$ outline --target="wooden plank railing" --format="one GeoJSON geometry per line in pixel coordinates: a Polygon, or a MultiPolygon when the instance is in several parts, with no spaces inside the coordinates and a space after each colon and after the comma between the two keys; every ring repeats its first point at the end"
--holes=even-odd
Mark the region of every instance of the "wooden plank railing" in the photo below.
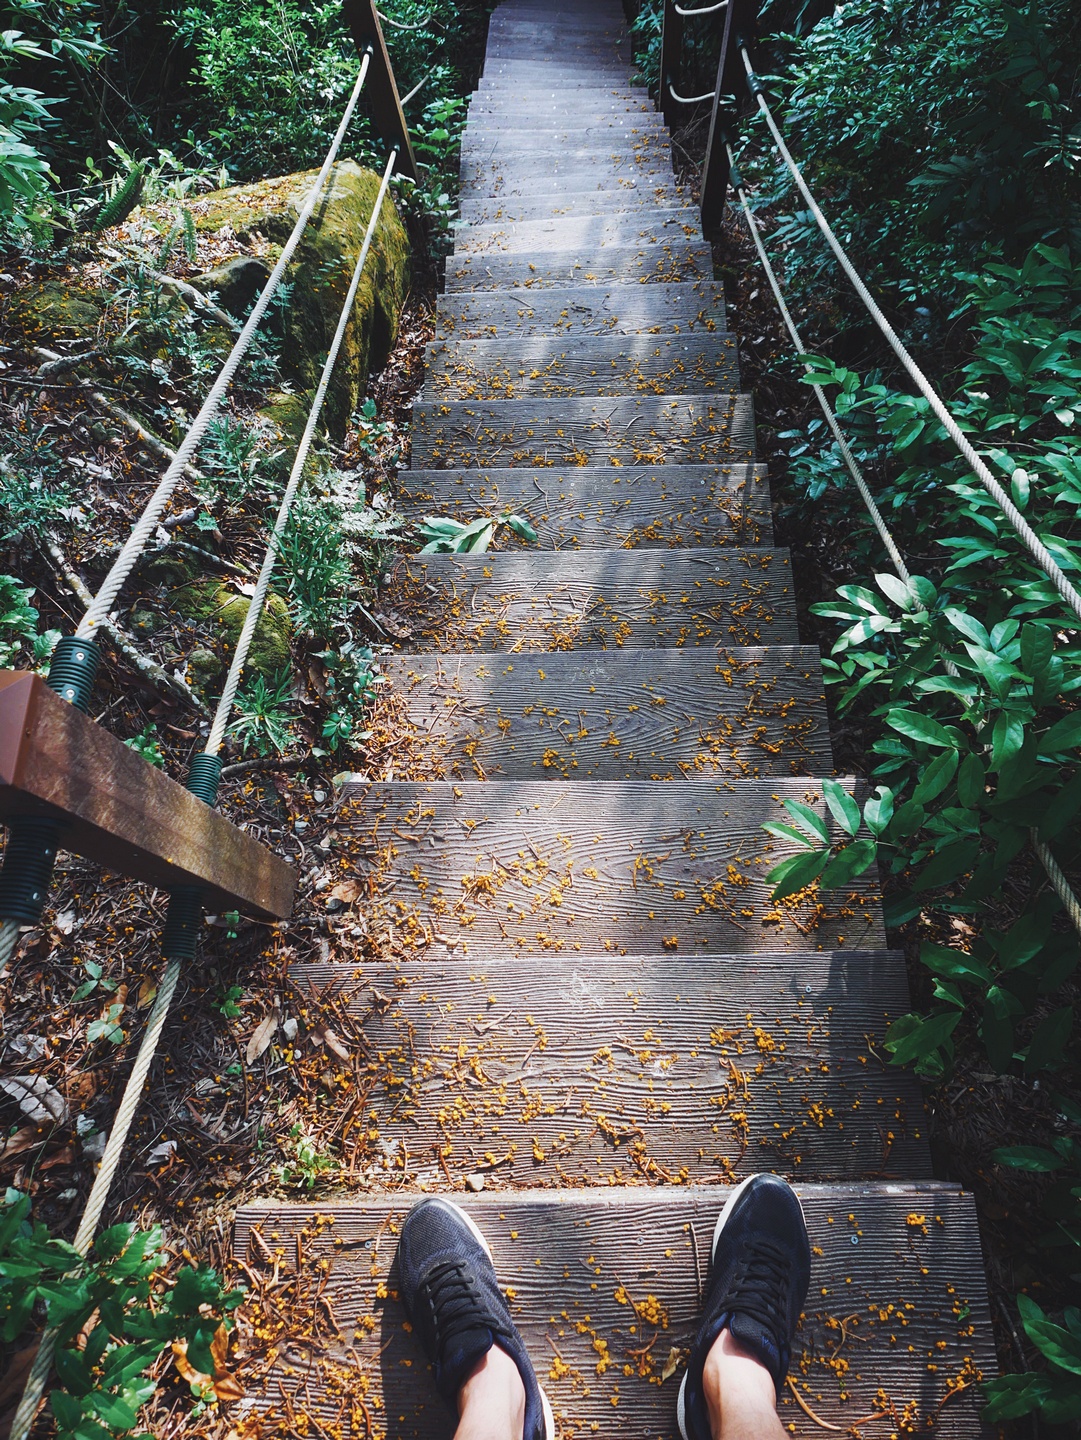
{"type": "Polygon", "coordinates": [[[707,0],[681,6],[676,0],[664,0],[658,104],[670,128],[679,123],[688,106],[679,99],[677,83],[687,21],[693,9],[704,12],[696,24],[723,24],[719,59],[713,92],[711,120],[701,179],[701,218],[704,237],[713,238],[719,231],[725,208],[729,179],[729,166],[724,140],[738,116],[750,104],[740,54],[739,41],[750,46],[754,40],[760,0],[729,0],[725,8],[714,11],[707,0]]]}
{"type": "Polygon", "coordinates": [[[360,55],[370,47],[372,54],[372,63],[368,80],[368,98],[375,123],[384,141],[398,149],[396,169],[414,180],[418,179],[416,162],[394,74],[374,0],[344,0],[342,14],[360,55]]]}

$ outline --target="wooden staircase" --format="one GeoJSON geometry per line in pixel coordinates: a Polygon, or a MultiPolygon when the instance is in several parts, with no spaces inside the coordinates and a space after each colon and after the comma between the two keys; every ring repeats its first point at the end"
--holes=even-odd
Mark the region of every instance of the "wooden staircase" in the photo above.
{"type": "Polygon", "coordinates": [[[473,101],[462,150],[462,218],[415,419],[412,471],[402,477],[405,503],[419,514],[529,513],[540,547],[399,561],[387,599],[413,636],[389,668],[408,740],[408,765],[346,792],[337,831],[353,846],[372,952],[406,959],[295,966],[301,990],[338,996],[355,1021],[356,1053],[337,1083],[350,1191],[330,1204],[251,1203],[237,1214],[236,1253],[253,1265],[302,1257],[330,1302],[322,1346],[287,1345],[259,1406],[337,1436],[438,1437],[453,1429],[403,1321],[391,1270],[399,1221],[422,1192],[451,1192],[481,1223],[564,1436],[668,1437],[725,1184],[761,1169],[777,1170],[797,1183],[811,1226],[815,1269],[782,1418],[796,1435],[859,1427],[868,1436],[981,1434],[977,1375],[994,1364],[980,1245],[972,1198],[932,1177],[921,1091],[911,1075],[885,1066],[880,1041],[890,1019],[910,1008],[902,956],[888,949],[874,883],[772,903],[764,876],[786,851],[760,829],[793,796],[822,810],[820,779],[833,770],[818,651],[799,644],[787,553],[773,546],[767,481],[756,457],[750,397],[738,394],[738,354],[694,208],[674,182],[668,136],[645,92],[632,83],[629,45],[617,0],[509,0],[492,15],[485,74],[473,101]]]}

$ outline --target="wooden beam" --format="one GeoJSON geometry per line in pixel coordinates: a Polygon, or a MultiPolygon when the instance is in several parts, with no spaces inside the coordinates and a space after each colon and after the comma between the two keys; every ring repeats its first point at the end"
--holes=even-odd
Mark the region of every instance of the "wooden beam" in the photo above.
{"type": "Polygon", "coordinates": [[[758,0],[729,0],[719,59],[712,114],[701,185],[701,212],[703,233],[706,238],[713,238],[719,233],[726,201],[730,170],[723,134],[732,124],[743,106],[742,99],[746,94],[745,73],[737,39],[742,38],[749,44],[754,36],[758,12],[758,0]],[[739,96],[734,107],[722,96],[739,96]]]}
{"type": "Polygon", "coordinates": [[[666,123],[671,130],[683,109],[672,97],[671,86],[678,88],[684,33],[683,19],[676,11],[674,0],[664,0],[663,10],[658,102],[666,123]]]}
{"type": "Polygon", "coordinates": [[[360,55],[370,46],[373,53],[365,88],[371,112],[377,129],[388,145],[397,145],[399,152],[395,170],[417,180],[417,167],[393,71],[374,0],[344,0],[342,13],[360,55]]]}
{"type": "Polygon", "coordinates": [[[55,694],[38,675],[0,669],[0,820],[29,816],[56,818],[61,824],[61,847],[134,879],[163,888],[202,886],[210,910],[236,909],[263,920],[285,919],[290,913],[297,879],[292,867],[136,754],[133,750],[55,694]]]}

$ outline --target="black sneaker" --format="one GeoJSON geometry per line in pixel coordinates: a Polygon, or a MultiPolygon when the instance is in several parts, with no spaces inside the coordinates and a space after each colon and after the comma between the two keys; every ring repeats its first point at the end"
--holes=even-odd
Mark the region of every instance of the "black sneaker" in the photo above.
{"type": "Polygon", "coordinates": [[[429,1198],[416,1205],[405,1220],[397,1247],[401,1296],[409,1319],[433,1368],[437,1388],[455,1409],[458,1389],[494,1343],[515,1361],[526,1391],[524,1440],[554,1440],[553,1416],[496,1279],[490,1249],[480,1230],[465,1212],[445,1198],[429,1198]]]}
{"type": "Polygon", "coordinates": [[[700,1325],[679,1394],[677,1416],[682,1440],[712,1440],[702,1381],[704,1365],[710,1350],[723,1328],[767,1368],[779,1395],[790,1364],[791,1345],[809,1285],[811,1256],[802,1206],[792,1189],[781,1177],[763,1173],[745,1180],[733,1191],[720,1216],[713,1235],[710,1275],[700,1325]]]}

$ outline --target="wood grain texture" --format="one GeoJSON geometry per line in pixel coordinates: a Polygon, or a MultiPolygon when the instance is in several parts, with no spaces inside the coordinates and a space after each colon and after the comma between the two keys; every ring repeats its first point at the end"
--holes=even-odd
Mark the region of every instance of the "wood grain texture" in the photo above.
{"type": "Polygon", "coordinates": [[[724,286],[711,280],[685,284],[617,284],[585,290],[579,286],[530,291],[511,290],[445,293],[436,306],[436,339],[486,339],[498,335],[511,344],[519,337],[545,337],[566,341],[581,335],[619,334],[640,336],[726,332],[724,286]]]}
{"type": "Polygon", "coordinates": [[[787,550],[702,550],[685,554],[642,549],[633,556],[596,550],[573,556],[504,551],[478,556],[401,557],[391,568],[382,596],[382,609],[394,615],[395,633],[407,635],[411,650],[490,651],[637,648],[712,648],[717,645],[794,644],[799,642],[787,550]]]}
{"type": "Polygon", "coordinates": [[[465,468],[482,465],[531,466],[587,465],[710,464],[754,461],[754,423],[750,397],[717,395],[709,396],[570,397],[557,401],[539,399],[415,403],[412,460],[422,468],[465,468]]]}
{"type": "Polygon", "coordinates": [[[623,283],[684,283],[712,279],[712,256],[707,247],[684,241],[646,248],[638,246],[614,247],[578,258],[563,252],[505,255],[449,257],[444,281],[447,291],[499,289],[514,286],[529,290],[537,287],[623,283]]]}
{"type": "Polygon", "coordinates": [[[687,219],[685,210],[664,210],[659,208],[640,218],[626,214],[607,216],[568,217],[522,222],[514,226],[496,225],[473,226],[456,234],[455,254],[548,250],[571,250],[584,254],[606,245],[658,244],[670,239],[702,240],[696,218],[687,219]]]}
{"type": "Polygon", "coordinates": [[[61,847],[130,878],[160,888],[203,887],[209,907],[239,910],[264,920],[285,919],[291,912],[297,876],[291,866],[59,696],[36,674],[0,669],[0,818],[41,817],[59,821],[61,847]]]}
{"type": "MultiPolygon", "coordinates": [[[[690,1186],[660,1190],[619,1189],[455,1196],[486,1235],[514,1316],[565,1437],[623,1437],[627,1440],[671,1440],[682,1367],[696,1331],[701,1284],[725,1188],[690,1186]],[[673,1350],[674,1369],[667,1381],[660,1378],[673,1350]]],[[[860,1419],[869,1436],[900,1434],[898,1418],[910,1406],[912,1433],[923,1433],[931,1421],[940,1440],[974,1440],[985,1433],[977,1416],[982,1400],[973,1381],[996,1370],[974,1200],[950,1184],[896,1183],[797,1186],[815,1250],[811,1290],[794,1347],[792,1378],[806,1404],[828,1424],[844,1432],[860,1419]],[[864,1418],[887,1407],[887,1417],[868,1426],[864,1418]]],[[[291,1392],[300,1411],[315,1412],[326,1424],[345,1423],[359,1386],[373,1421],[372,1440],[448,1440],[453,1422],[432,1384],[422,1353],[404,1324],[393,1262],[399,1225],[423,1193],[415,1190],[320,1205],[247,1204],[237,1213],[234,1240],[237,1255],[269,1280],[277,1255],[275,1278],[287,1283],[296,1264],[298,1235],[305,1270],[296,1296],[326,1293],[334,1325],[319,1311],[313,1336],[308,1305],[298,1306],[297,1342],[282,1345],[274,1385],[259,1404],[273,1407],[268,1424],[288,1419],[291,1392]]],[[[785,1390],[780,1399],[781,1422],[798,1437],[821,1440],[823,1432],[785,1390]]]]}
{"type": "Polygon", "coordinates": [[[427,381],[421,396],[422,402],[458,399],[513,399],[534,396],[553,397],[650,394],[668,396],[684,394],[734,393],[740,384],[736,335],[726,331],[707,331],[675,335],[621,335],[496,337],[471,341],[455,337],[430,343],[426,348],[427,381]]]}
{"type": "Polygon", "coordinates": [[[553,196],[539,194],[523,197],[463,198],[458,202],[462,223],[515,223],[554,216],[651,211],[658,206],[673,210],[682,205],[695,214],[685,194],[674,183],[656,182],[639,184],[629,180],[622,185],[606,188],[591,186],[585,180],[578,190],[563,189],[553,196]]]}
{"type": "Polygon", "coordinates": [[[440,1185],[444,1177],[436,1152],[460,1190],[468,1173],[483,1173],[488,1188],[715,1183],[770,1169],[794,1180],[919,1179],[931,1175],[922,1094],[915,1076],[884,1065],[879,1046],[887,1025],[910,1008],[903,955],[885,951],[812,955],[700,956],[690,962],[673,957],[549,956],[536,960],[487,958],[481,968],[466,961],[293,965],[289,976],[302,996],[335,996],[357,1026],[342,1067],[363,1099],[367,1122],[358,1132],[351,1167],[360,1181],[440,1185]]]}
{"type": "Polygon", "coordinates": [[[598,166],[617,165],[621,168],[645,164],[672,167],[670,137],[663,127],[608,123],[571,129],[565,123],[560,126],[543,126],[533,132],[502,129],[495,133],[483,129],[463,130],[461,154],[463,166],[486,163],[521,166],[541,165],[547,160],[572,162],[594,160],[598,166]]]}
{"type": "Polygon", "coordinates": [[[555,550],[604,547],[614,549],[771,545],[772,521],[766,467],[749,465],[689,466],[667,464],[653,467],[478,467],[473,469],[411,470],[398,475],[403,504],[439,514],[450,513],[467,523],[481,511],[498,514],[505,508],[526,512],[538,533],[538,545],[555,550]]]}
{"type": "Polygon", "coordinates": [[[647,185],[652,183],[671,184],[674,178],[670,159],[663,152],[654,155],[649,152],[633,157],[617,152],[607,155],[595,150],[545,156],[512,155],[505,160],[495,155],[490,158],[468,157],[461,164],[460,194],[463,198],[488,197],[504,195],[558,195],[567,191],[618,189],[628,180],[647,185]]]}
{"type": "MultiPolygon", "coordinates": [[[[404,701],[416,737],[412,777],[606,781],[825,774],[833,769],[818,648],[791,646],[640,650],[615,647],[583,653],[560,650],[536,655],[468,653],[387,657],[382,671],[404,701]]],[[[609,612],[612,632],[619,636],[624,616],[614,608],[609,612]]]]}
{"type": "Polygon", "coordinates": [[[768,949],[798,952],[840,948],[885,948],[876,879],[867,873],[844,891],[820,896],[816,889],[775,905],[770,899],[765,874],[797,847],[768,837],[760,828],[765,821],[785,822],[784,797],[795,798],[824,811],[815,781],[775,777],[767,781],[592,782],[586,788],[575,782],[384,782],[343,786],[339,836],[349,836],[357,871],[368,888],[364,922],[370,935],[388,933],[435,956],[455,951],[473,957],[565,951],[623,953],[745,953],[768,949]]]}

